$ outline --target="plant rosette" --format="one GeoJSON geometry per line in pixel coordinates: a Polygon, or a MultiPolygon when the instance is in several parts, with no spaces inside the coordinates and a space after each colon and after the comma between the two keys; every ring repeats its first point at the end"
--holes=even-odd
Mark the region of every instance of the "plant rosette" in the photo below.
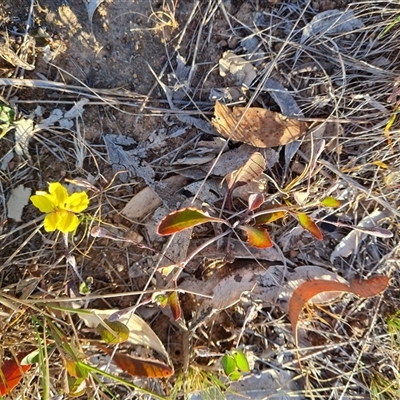
{"type": "Polygon", "coordinates": [[[78,227],[80,220],[76,214],[86,210],[89,204],[89,199],[87,193],[83,191],[69,195],[67,189],[58,182],[49,183],[49,192],[41,191],[36,191],[36,194],[30,197],[30,199],[35,207],[46,214],[44,221],[44,228],[46,232],[51,232],[58,230],[65,234],[69,232],[73,232],[78,227]]]}

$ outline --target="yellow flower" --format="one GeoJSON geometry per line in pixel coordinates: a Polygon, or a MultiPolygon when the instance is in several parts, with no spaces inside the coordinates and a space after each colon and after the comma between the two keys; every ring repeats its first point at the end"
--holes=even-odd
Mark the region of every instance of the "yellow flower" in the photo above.
{"type": "Polygon", "coordinates": [[[36,194],[30,197],[30,199],[34,205],[36,207],[42,212],[47,213],[47,214],[44,220],[44,229],[48,232],[59,230],[64,233],[71,232],[75,230],[79,224],[79,220],[75,213],[80,213],[88,207],[89,203],[89,199],[87,193],[85,192],[74,193],[69,196],[66,188],[57,182],[49,183],[49,193],[42,191],[36,191],[36,194]]]}

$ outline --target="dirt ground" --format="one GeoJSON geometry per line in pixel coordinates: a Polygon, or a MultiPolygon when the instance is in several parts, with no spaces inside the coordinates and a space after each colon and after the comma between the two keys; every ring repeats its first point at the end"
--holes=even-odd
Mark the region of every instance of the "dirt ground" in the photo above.
{"type": "MultiPolygon", "coordinates": [[[[221,0],[103,0],[16,1],[4,0],[0,6],[0,103],[14,109],[16,120],[25,120],[26,137],[11,130],[1,139],[0,301],[4,328],[0,335],[0,358],[9,359],[38,347],[33,327],[51,331],[43,337],[55,344],[46,373],[52,398],[151,398],[148,394],[115,382],[101,386],[88,376],[82,393],[65,381],[82,378],[68,368],[66,349],[55,338],[56,325],[83,361],[100,352],[94,345],[99,336],[76,316],[59,308],[66,304],[74,309],[83,304],[76,282],[84,280],[91,290],[84,308],[120,310],[133,307],[162,342],[175,373],[168,379],[133,379],[134,383],[161,398],[225,398],[225,384],[240,396],[255,398],[318,398],[323,399],[400,398],[399,329],[393,334],[387,322],[397,318],[400,304],[399,249],[400,183],[399,80],[400,6],[394,2],[221,0]],[[197,227],[170,240],[155,233],[157,224],[166,214],[190,205],[227,218],[234,212],[226,209],[225,176],[243,165],[256,150],[267,160],[263,175],[251,186],[236,189],[232,207],[244,213],[250,192],[262,192],[269,204],[302,207],[301,195],[309,199],[308,214],[320,224],[322,240],[300,226],[296,218],[285,218],[267,227],[275,246],[260,251],[243,244],[244,233],[209,245],[173,279],[162,274],[162,267],[185,261],[188,254],[222,231],[216,224],[197,227]],[[212,122],[216,100],[232,105],[262,107],[301,122],[307,132],[290,145],[256,149],[250,142],[229,141],[212,122]],[[89,217],[66,246],[61,235],[43,232],[38,210],[27,200],[15,217],[11,216],[9,199],[19,185],[33,192],[47,189],[49,182],[61,182],[73,190],[87,189],[90,196],[89,217]],[[350,294],[307,308],[299,334],[301,357],[297,352],[288,315],[289,295],[300,281],[315,279],[349,281],[378,275],[392,278],[384,294],[363,300],[350,294]],[[236,386],[221,372],[220,357],[238,347],[245,351],[252,372],[236,386]],[[177,287],[183,315],[179,321],[173,319],[174,306],[161,308],[151,297],[153,292],[177,287]],[[332,212],[322,208],[319,201],[328,195],[340,199],[340,209],[332,212]],[[239,56],[239,65],[229,64],[224,74],[222,60],[228,53],[239,56]],[[106,228],[108,235],[89,234],[94,225],[106,228]],[[349,238],[350,227],[360,227],[358,236],[349,238]],[[254,377],[261,377],[265,387],[255,385],[254,377]],[[312,158],[323,141],[318,161],[312,158]],[[45,303],[63,298],[54,308],[45,303]],[[322,14],[330,23],[315,21],[322,14]]],[[[43,394],[39,367],[31,377],[25,377],[12,398],[40,398],[43,394]]],[[[130,346],[136,356],[161,359],[157,345],[130,346]]],[[[130,383],[132,376],[120,373],[130,383]]]]}

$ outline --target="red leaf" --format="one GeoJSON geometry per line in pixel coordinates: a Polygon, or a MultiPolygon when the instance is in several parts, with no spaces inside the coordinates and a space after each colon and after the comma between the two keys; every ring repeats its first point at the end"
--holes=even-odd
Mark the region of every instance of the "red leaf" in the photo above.
{"type": "Polygon", "coordinates": [[[354,279],[350,281],[350,288],[351,292],[360,297],[372,297],[382,292],[387,288],[390,278],[385,276],[376,276],[366,280],[359,281],[358,279],[354,279]]]}
{"type": "Polygon", "coordinates": [[[225,223],[225,221],[221,219],[212,217],[205,213],[193,207],[188,207],[190,208],[181,209],[173,212],[164,217],[160,222],[157,228],[157,233],[160,235],[170,235],[201,224],[209,222],[218,222],[225,223]]]}
{"type": "Polygon", "coordinates": [[[16,360],[5,360],[1,368],[0,379],[0,395],[5,395],[11,392],[18,384],[22,378],[24,373],[28,371],[31,367],[31,364],[21,365],[20,362],[26,355],[26,353],[19,353],[17,356],[18,361],[16,360]]]}
{"type": "Polygon", "coordinates": [[[257,227],[246,225],[241,225],[240,228],[246,232],[248,237],[247,242],[252,246],[258,248],[265,248],[272,247],[273,244],[271,240],[267,230],[261,227],[257,227]]]}
{"type": "Polygon", "coordinates": [[[313,220],[307,214],[301,213],[297,213],[297,216],[300,223],[302,227],[308,231],[315,237],[319,240],[323,240],[323,236],[322,233],[319,228],[313,220]]]}
{"type": "Polygon", "coordinates": [[[180,318],[182,313],[180,305],[178,293],[176,292],[171,292],[169,296],[168,297],[168,305],[169,305],[173,315],[175,321],[176,321],[180,318]]]}
{"type": "Polygon", "coordinates": [[[297,327],[298,320],[302,309],[309,300],[320,293],[327,292],[341,292],[352,293],[361,297],[371,297],[380,293],[385,290],[389,282],[389,278],[385,276],[377,276],[360,282],[356,279],[350,282],[350,286],[336,281],[318,280],[313,280],[307,281],[302,284],[294,291],[289,303],[289,316],[294,336],[295,345],[298,346],[297,327]]]}
{"type": "Polygon", "coordinates": [[[264,203],[265,199],[263,194],[261,193],[254,193],[250,195],[248,201],[248,208],[251,212],[252,211],[258,208],[264,203]]]}
{"type": "Polygon", "coordinates": [[[154,378],[163,378],[171,376],[174,372],[172,368],[165,364],[159,361],[154,360],[150,360],[131,356],[127,354],[116,352],[113,355],[113,350],[102,346],[100,344],[96,344],[97,347],[111,357],[112,355],[112,360],[119,368],[133,376],[149,377],[154,378]]]}

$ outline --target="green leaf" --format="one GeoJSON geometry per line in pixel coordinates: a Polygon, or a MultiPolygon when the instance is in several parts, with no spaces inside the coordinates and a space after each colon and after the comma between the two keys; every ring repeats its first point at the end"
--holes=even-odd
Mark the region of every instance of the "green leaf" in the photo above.
{"type": "Polygon", "coordinates": [[[238,349],[233,352],[233,357],[235,362],[238,369],[243,372],[248,373],[250,370],[249,364],[247,358],[243,352],[240,350],[238,349]]]}
{"type": "Polygon", "coordinates": [[[93,277],[90,277],[90,276],[86,278],[85,282],[81,282],[79,286],[79,293],[83,295],[85,295],[90,294],[92,285],[93,283],[93,277]]]}
{"type": "Polygon", "coordinates": [[[307,214],[301,213],[297,213],[297,215],[299,222],[303,228],[310,232],[313,236],[319,240],[323,240],[323,236],[319,228],[313,220],[307,214]]]}
{"type": "Polygon", "coordinates": [[[236,370],[237,371],[233,371],[229,376],[229,379],[232,381],[238,381],[241,377],[242,376],[240,372],[236,370]]]}
{"type": "MultiPolygon", "coordinates": [[[[21,365],[34,364],[39,363],[40,361],[40,359],[39,354],[41,350],[40,349],[36,349],[25,356],[24,357],[21,361],[21,365]]],[[[48,345],[47,348],[47,354],[48,354],[57,346],[53,345],[48,345]]]]}
{"type": "Polygon", "coordinates": [[[104,322],[109,328],[109,329],[101,324],[98,325],[96,329],[101,336],[102,340],[109,344],[116,344],[124,342],[128,339],[129,335],[129,329],[126,325],[119,321],[115,321],[111,322],[105,319],[104,322]]]}
{"type": "Polygon", "coordinates": [[[68,376],[68,385],[69,391],[68,395],[73,398],[77,398],[82,396],[85,394],[86,390],[86,383],[85,379],[87,378],[81,377],[76,379],[70,376],[68,376]]]}
{"type": "Polygon", "coordinates": [[[225,223],[225,221],[221,219],[212,217],[204,212],[192,207],[178,210],[171,213],[164,217],[160,222],[157,228],[157,233],[160,235],[170,235],[198,225],[203,224],[209,222],[216,222],[225,223]]]}
{"type": "Polygon", "coordinates": [[[286,211],[277,211],[275,212],[269,212],[262,215],[258,215],[255,219],[255,223],[256,225],[260,225],[269,224],[277,220],[282,218],[286,215],[286,211]]]}
{"type": "Polygon", "coordinates": [[[0,138],[4,136],[7,132],[13,128],[12,124],[15,116],[15,114],[12,108],[5,104],[0,102],[0,138]]]}
{"type": "Polygon", "coordinates": [[[330,196],[325,198],[321,201],[321,205],[325,207],[334,208],[340,207],[341,206],[341,202],[335,198],[330,196]]]}
{"type": "Polygon", "coordinates": [[[168,304],[168,296],[164,293],[154,293],[152,297],[152,301],[155,302],[163,308],[165,308],[168,304]]]}
{"type": "Polygon", "coordinates": [[[267,231],[267,230],[261,227],[258,227],[246,225],[242,225],[238,227],[243,230],[247,233],[247,242],[252,246],[258,248],[265,248],[272,247],[273,244],[267,231]]]}
{"type": "Polygon", "coordinates": [[[180,305],[178,293],[175,290],[173,293],[172,291],[168,297],[168,305],[169,305],[173,315],[175,321],[179,319],[180,318],[182,313],[180,305]]]}
{"type": "Polygon", "coordinates": [[[237,365],[236,367],[236,363],[232,356],[230,354],[226,354],[222,357],[221,361],[223,369],[226,375],[229,376],[235,371],[236,371],[237,365]]]}

